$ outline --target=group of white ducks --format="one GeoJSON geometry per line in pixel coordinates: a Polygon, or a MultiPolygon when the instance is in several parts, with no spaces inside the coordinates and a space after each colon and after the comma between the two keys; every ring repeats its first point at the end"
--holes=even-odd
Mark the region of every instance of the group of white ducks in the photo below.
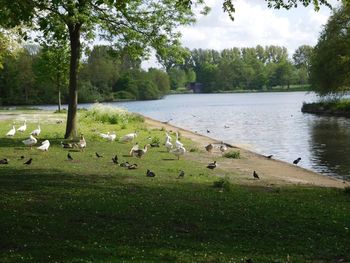
{"type": "MultiPolygon", "coordinates": [[[[38,124],[38,127],[30,133],[29,138],[26,139],[22,141],[24,145],[25,145],[31,148],[33,145],[37,144],[38,141],[36,137],[40,136],[41,130],[40,124],[38,124]]],[[[49,140],[44,140],[40,146],[36,148],[43,151],[48,151],[50,144],[49,140]]],[[[16,133],[16,128],[14,124],[11,129],[7,132],[6,136],[9,137],[14,137],[16,133]]],[[[18,132],[24,133],[27,129],[27,124],[25,119],[23,125],[18,128],[17,129],[18,132]]]]}
{"type": "Polygon", "coordinates": [[[176,134],[176,139],[174,145],[171,143],[172,139],[170,135],[166,132],[165,145],[165,146],[168,150],[171,153],[178,157],[178,160],[182,154],[183,156],[186,152],[186,150],[183,144],[179,140],[179,135],[177,131],[176,134]]]}

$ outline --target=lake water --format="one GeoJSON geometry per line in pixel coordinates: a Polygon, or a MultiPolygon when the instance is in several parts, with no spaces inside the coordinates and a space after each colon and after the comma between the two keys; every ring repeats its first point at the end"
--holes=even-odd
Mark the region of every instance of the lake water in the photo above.
{"type": "MultiPolygon", "coordinates": [[[[130,111],[139,113],[161,121],[169,121],[173,125],[207,135],[213,138],[252,150],[259,153],[268,155],[273,154],[274,158],[290,162],[299,157],[303,158],[298,165],[327,175],[350,179],[350,119],[338,117],[318,116],[310,114],[302,114],[301,109],[302,103],[317,100],[315,95],[302,92],[285,92],[283,93],[256,93],[222,94],[188,94],[170,95],[161,100],[106,103],[113,106],[126,108],[130,111]]],[[[83,107],[88,107],[92,104],[84,104],[83,107]]],[[[56,108],[47,106],[41,108],[56,108]]]]}

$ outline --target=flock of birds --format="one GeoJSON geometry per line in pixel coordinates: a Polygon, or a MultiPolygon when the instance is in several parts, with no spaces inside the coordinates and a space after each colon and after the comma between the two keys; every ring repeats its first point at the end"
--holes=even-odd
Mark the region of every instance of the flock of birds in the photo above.
{"type": "MultiPolygon", "coordinates": [[[[176,139],[174,143],[172,138],[167,131],[165,133],[165,140],[164,145],[169,153],[174,154],[179,161],[180,156],[186,154],[186,149],[179,139],[179,133],[176,131],[176,139]]],[[[159,147],[159,143],[146,144],[141,150],[136,142],[129,151],[129,155],[134,157],[141,158],[147,153],[149,146],[154,147],[159,147]]],[[[36,145],[39,139],[37,139],[41,132],[40,123],[38,127],[30,133],[28,138],[22,141],[25,146],[32,148],[32,146],[36,145]]],[[[79,142],[75,143],[61,142],[62,148],[77,148],[82,151],[86,148],[87,144],[83,134],[81,134],[79,142]]],[[[27,124],[25,119],[23,125],[16,129],[14,125],[12,127],[6,134],[7,137],[14,137],[16,132],[24,133],[27,129],[27,124]]],[[[119,164],[117,154],[112,158],[112,162],[128,169],[137,169],[138,167],[137,163],[132,164],[125,162],[119,164]]],[[[137,131],[127,134],[120,138],[120,142],[133,142],[138,135],[137,131]]],[[[99,136],[108,141],[115,141],[117,136],[115,132],[108,132],[106,133],[100,133],[99,136]]],[[[37,147],[38,150],[44,151],[48,151],[50,144],[49,140],[42,141],[40,146],[37,147]]],[[[218,148],[223,154],[227,149],[227,145],[221,141],[218,148]]],[[[205,167],[212,170],[218,166],[216,160],[205,167]]],[[[205,146],[206,151],[211,153],[215,147],[212,143],[205,146]]],[[[155,177],[155,173],[147,168],[146,175],[148,177],[155,177]]],[[[256,179],[261,179],[260,178],[256,171],[253,171],[253,178],[256,179]]],[[[8,159],[0,159],[0,164],[8,164],[8,159]]],[[[300,157],[293,161],[293,164],[297,165],[301,161],[300,157]]],[[[184,178],[185,173],[182,169],[178,177],[179,178],[184,178]]],[[[67,160],[73,161],[73,158],[68,151],[67,160]]],[[[32,157],[23,164],[30,165],[32,162],[32,157]]],[[[97,158],[104,157],[96,152],[95,154],[97,158]]],[[[265,158],[271,159],[274,155],[269,155],[265,158]]],[[[22,160],[25,156],[21,156],[22,160]]]]}

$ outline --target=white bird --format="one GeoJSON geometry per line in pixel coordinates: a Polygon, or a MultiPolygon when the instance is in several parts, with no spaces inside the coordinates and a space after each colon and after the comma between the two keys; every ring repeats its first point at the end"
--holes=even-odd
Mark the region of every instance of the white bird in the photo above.
{"type": "Polygon", "coordinates": [[[16,132],[16,129],[14,125],[13,124],[11,131],[10,129],[6,135],[7,136],[14,136],[16,132]]]}
{"type": "Polygon", "coordinates": [[[100,133],[100,137],[101,137],[109,141],[114,141],[116,139],[116,135],[115,132],[109,133],[111,132],[107,132],[107,134],[103,133],[100,133]]]}
{"type": "Polygon", "coordinates": [[[184,155],[186,153],[186,149],[184,147],[181,147],[174,149],[169,152],[172,153],[179,158],[178,159],[179,161],[180,155],[184,155]]]}
{"type": "Polygon", "coordinates": [[[41,132],[40,124],[39,126],[38,124],[38,128],[32,131],[31,134],[31,135],[35,136],[39,136],[41,132]]]}
{"type": "Polygon", "coordinates": [[[133,152],[139,150],[139,146],[137,142],[131,149],[129,153],[130,156],[133,156],[133,152]]]}
{"type": "Polygon", "coordinates": [[[223,154],[227,149],[227,146],[222,142],[220,146],[220,150],[223,154]]]}
{"type": "Polygon", "coordinates": [[[26,131],[27,127],[26,122],[26,120],[24,120],[24,124],[17,129],[17,131],[22,132],[26,131]]]}
{"type": "Polygon", "coordinates": [[[37,149],[44,151],[48,151],[49,146],[50,148],[50,144],[49,140],[44,140],[46,141],[43,141],[41,146],[37,147],[37,149]]]}
{"type": "Polygon", "coordinates": [[[140,158],[145,154],[147,153],[148,147],[147,149],[148,145],[146,145],[145,144],[144,149],[140,149],[132,151],[132,156],[136,156],[136,157],[140,158]]]}
{"type": "Polygon", "coordinates": [[[129,142],[133,140],[133,139],[137,137],[137,133],[135,132],[133,133],[131,133],[123,136],[121,139],[122,142],[129,142]]]}
{"type": "Polygon", "coordinates": [[[170,138],[168,138],[165,143],[165,146],[169,152],[173,147],[173,146],[169,139],[170,138]]]}
{"type": "Polygon", "coordinates": [[[166,137],[165,142],[166,144],[166,140],[167,141],[171,142],[172,140],[171,136],[166,132],[164,133],[166,133],[166,137]]]}
{"type": "Polygon", "coordinates": [[[79,146],[80,150],[84,150],[85,147],[86,149],[86,144],[87,146],[86,141],[83,135],[84,134],[81,134],[79,143],[78,144],[78,148],[79,146]]]}
{"type": "Polygon", "coordinates": [[[102,137],[104,139],[108,139],[109,133],[108,131],[106,135],[106,133],[100,133],[100,137],[102,137]]]}
{"type": "Polygon", "coordinates": [[[177,139],[179,139],[178,132],[176,132],[176,139],[175,144],[176,148],[179,148],[185,146],[177,139]]]}
{"type": "Polygon", "coordinates": [[[28,139],[22,141],[26,146],[30,146],[31,147],[37,143],[37,139],[32,135],[30,135],[28,139]]]}

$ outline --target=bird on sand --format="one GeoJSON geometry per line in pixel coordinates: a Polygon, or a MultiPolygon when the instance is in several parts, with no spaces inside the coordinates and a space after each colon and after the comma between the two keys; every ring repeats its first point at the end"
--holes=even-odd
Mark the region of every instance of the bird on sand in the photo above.
{"type": "Polygon", "coordinates": [[[74,160],[73,159],[71,155],[70,154],[69,152],[67,155],[67,159],[70,161],[74,160]]]}
{"type": "Polygon", "coordinates": [[[293,161],[293,164],[297,165],[300,161],[302,159],[300,157],[298,158],[293,161]]]}
{"type": "Polygon", "coordinates": [[[264,156],[267,158],[270,159],[274,156],[273,155],[264,156]]]}
{"type": "Polygon", "coordinates": [[[227,149],[227,146],[222,142],[221,141],[220,150],[223,154],[227,149]]]}
{"type": "Polygon", "coordinates": [[[149,177],[155,177],[155,173],[148,169],[147,168],[146,176],[149,177]]]}
{"type": "Polygon", "coordinates": [[[6,136],[10,136],[11,137],[15,135],[16,131],[16,129],[14,125],[12,126],[12,130],[11,128],[7,133],[6,136]]]}
{"type": "Polygon", "coordinates": [[[24,162],[24,164],[29,165],[32,163],[32,159],[31,157],[28,161],[24,162]]]}
{"type": "Polygon", "coordinates": [[[254,180],[255,179],[260,179],[257,173],[256,172],[255,170],[253,173],[254,180]]]}
{"type": "Polygon", "coordinates": [[[96,152],[95,153],[96,157],[98,158],[102,158],[103,156],[96,152]]]}
{"type": "Polygon", "coordinates": [[[22,132],[26,131],[27,127],[26,122],[26,120],[24,120],[24,124],[17,129],[17,131],[22,132]]]}
{"type": "Polygon", "coordinates": [[[213,144],[207,144],[209,145],[205,146],[206,151],[210,153],[210,151],[211,153],[214,147],[213,144]]]}
{"type": "Polygon", "coordinates": [[[0,160],[0,164],[8,164],[8,159],[5,158],[0,160]]]}
{"type": "Polygon", "coordinates": [[[217,167],[217,163],[215,160],[213,163],[209,163],[207,166],[208,169],[212,169],[212,170],[216,168],[217,167]]]}
{"type": "Polygon", "coordinates": [[[184,178],[185,172],[182,170],[180,170],[180,172],[178,176],[178,178],[184,178]]]}
{"type": "Polygon", "coordinates": [[[210,130],[207,129],[207,133],[210,133],[210,130]]]}
{"type": "Polygon", "coordinates": [[[118,164],[118,156],[116,155],[113,157],[112,158],[113,163],[118,164]]]}

